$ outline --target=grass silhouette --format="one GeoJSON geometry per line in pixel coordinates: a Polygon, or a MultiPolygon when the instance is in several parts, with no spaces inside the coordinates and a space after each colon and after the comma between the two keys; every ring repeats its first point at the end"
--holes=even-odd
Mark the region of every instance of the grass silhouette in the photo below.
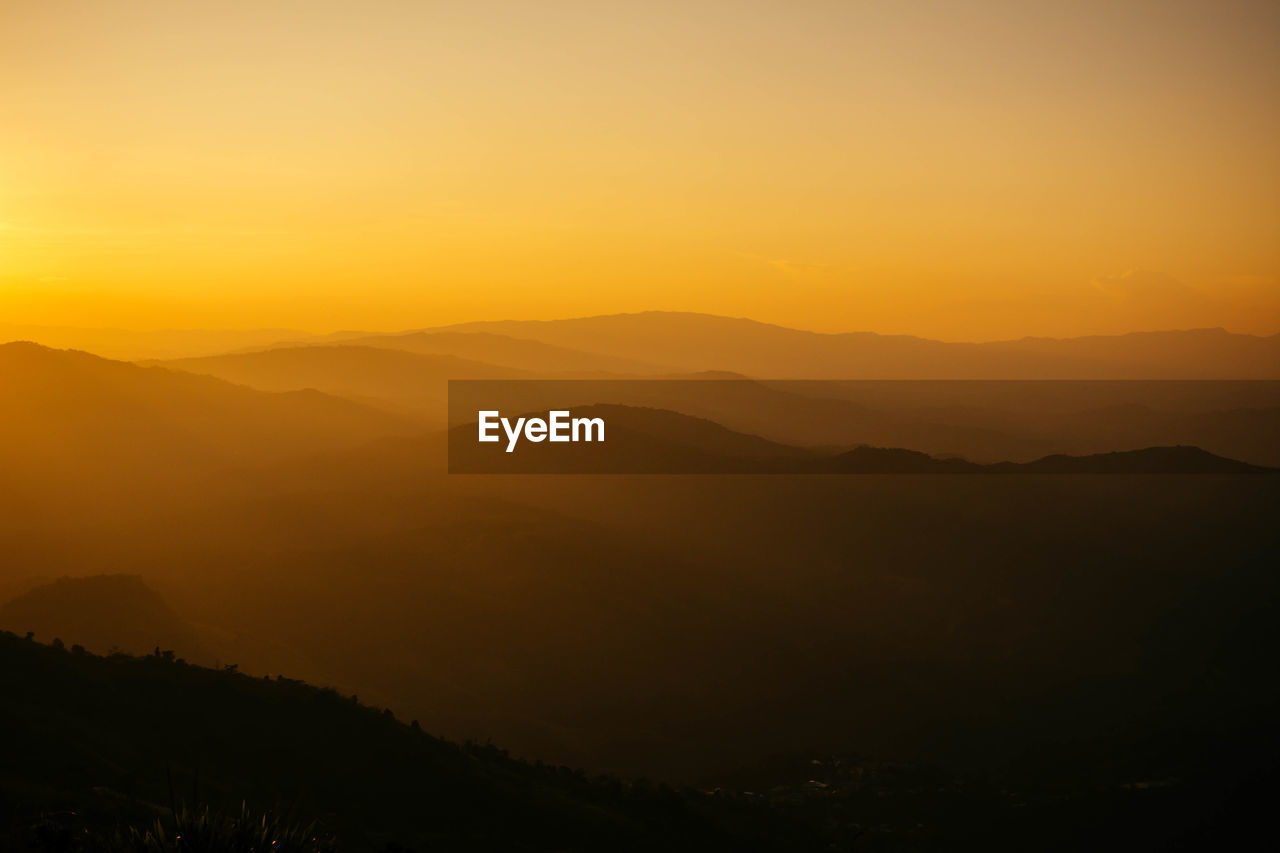
{"type": "Polygon", "coordinates": [[[181,806],[174,810],[169,821],[157,817],[153,825],[143,828],[131,826],[117,832],[105,849],[114,853],[256,853],[261,850],[276,853],[320,853],[337,849],[332,840],[321,834],[315,825],[290,822],[278,815],[268,812],[256,813],[242,802],[240,812],[232,814],[218,813],[208,805],[193,807],[181,806]]]}

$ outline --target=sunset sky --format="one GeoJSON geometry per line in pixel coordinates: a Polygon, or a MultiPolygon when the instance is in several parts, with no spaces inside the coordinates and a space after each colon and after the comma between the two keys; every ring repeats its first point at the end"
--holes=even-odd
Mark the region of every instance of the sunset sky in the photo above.
{"type": "Polygon", "coordinates": [[[545,318],[654,309],[707,311],[826,331],[862,330],[964,340],[1214,326],[1257,334],[1280,333],[1280,2],[754,2],[385,2],[79,2],[11,0],[0,5],[0,322],[136,328],[285,326],[310,330],[410,328],[476,319],[545,318]]]}

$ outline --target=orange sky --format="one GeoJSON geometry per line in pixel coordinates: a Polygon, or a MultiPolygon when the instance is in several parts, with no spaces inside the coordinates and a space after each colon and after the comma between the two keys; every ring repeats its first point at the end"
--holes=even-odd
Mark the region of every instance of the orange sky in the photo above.
{"type": "Polygon", "coordinates": [[[135,2],[14,0],[0,5],[0,322],[140,328],[183,327],[408,328],[472,319],[541,318],[652,309],[702,310],[827,331],[866,330],[965,340],[1223,325],[1234,332],[1280,333],[1280,4],[1272,2],[697,2],[135,2]]]}

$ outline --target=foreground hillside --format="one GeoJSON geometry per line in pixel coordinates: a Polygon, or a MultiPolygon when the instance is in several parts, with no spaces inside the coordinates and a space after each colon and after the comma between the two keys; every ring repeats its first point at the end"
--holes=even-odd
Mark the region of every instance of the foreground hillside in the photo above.
{"type": "Polygon", "coordinates": [[[973,775],[914,761],[886,761],[840,752],[776,755],[748,764],[699,790],[679,791],[643,780],[593,779],[568,768],[514,760],[496,746],[450,743],[336,692],[278,676],[261,678],[190,665],[170,652],[101,658],[56,639],[50,647],[0,631],[0,711],[4,749],[0,751],[0,849],[40,853],[260,850],[320,851],[728,851],[1103,850],[1236,849],[1263,825],[1276,785],[1274,746],[1257,726],[1235,731],[1228,751],[1200,755],[1195,776],[1159,775],[1127,782],[1105,781],[1116,770],[1103,763],[1081,778],[1029,781],[1015,773],[973,775]],[[171,838],[193,832],[202,814],[231,836],[252,831],[284,843],[168,847],[142,837],[147,831],[171,838]]]}
{"type": "Polygon", "coordinates": [[[118,825],[148,825],[178,797],[234,812],[242,801],[259,809],[285,811],[335,837],[341,850],[380,849],[391,842],[422,850],[748,850],[784,849],[768,839],[788,836],[790,849],[816,849],[816,840],[797,827],[780,824],[758,810],[753,814],[644,782],[594,781],[565,768],[516,762],[494,747],[459,746],[430,736],[354,699],[284,678],[259,678],[184,664],[169,652],[141,658],[117,655],[105,658],[0,632],[0,710],[5,746],[0,752],[0,849],[40,849],[33,827],[61,826],[103,837],[118,825]]]}
{"type": "MultiPolygon", "coordinates": [[[[167,798],[165,766],[223,809],[244,797],[257,810],[295,802],[306,779],[310,809],[358,850],[395,840],[423,850],[491,847],[614,850],[616,835],[561,835],[549,827],[580,827],[579,806],[606,822],[630,814],[627,796],[540,782],[535,770],[469,752],[455,765],[422,752],[379,715],[346,716],[352,693],[456,741],[497,742],[521,756],[621,776],[654,778],[814,804],[814,826],[876,826],[853,849],[1047,849],[1042,827],[1053,826],[1057,848],[1168,849],[1168,839],[1212,838],[1261,814],[1245,794],[1274,789],[1277,690],[1270,666],[1277,649],[1277,476],[1075,476],[461,477],[443,474],[441,436],[403,434],[403,419],[319,392],[264,393],[205,377],[22,345],[0,348],[7,436],[30,436],[0,447],[0,594],[13,598],[54,577],[141,575],[219,661],[234,661],[257,680],[152,660],[101,660],[31,645],[0,668],[0,780],[15,833],[38,810],[149,817],[167,798]],[[464,796],[453,770],[478,764],[493,785],[464,796]],[[338,690],[330,695],[260,677],[281,672],[338,690]],[[532,828],[522,834],[489,826],[510,808],[532,828]],[[753,772],[777,755],[808,774],[753,772]],[[1109,836],[1111,814],[1133,831],[1109,836]],[[169,488],[138,489],[148,475],[169,488]]],[[[157,643],[195,661],[139,585],[80,598],[56,583],[58,627],[30,597],[12,630],[95,648],[154,648],[130,633],[149,612],[157,643]]],[[[777,436],[746,424],[648,411],[650,446],[793,457],[777,436]]],[[[803,411],[841,413],[840,432],[882,401],[970,418],[964,395],[923,383],[864,383],[803,411]]],[[[1005,396],[1047,396],[1050,410],[1082,413],[1093,388],[992,382],[983,404],[998,408],[1005,396]]],[[[710,383],[680,383],[688,398],[748,416],[772,389],[738,381],[712,396],[710,383]]],[[[1206,382],[1186,412],[1243,410],[1271,394],[1206,382]]],[[[1265,447],[1273,415],[1258,409],[1247,433],[1265,447]]],[[[624,837],[654,841],[646,811],[624,837]]],[[[1104,395],[1113,402],[1135,391],[1119,382],[1104,395]]],[[[709,828],[698,849],[715,849],[721,836],[709,828]]],[[[1205,456],[1176,447],[1179,465],[1205,456]]]]}

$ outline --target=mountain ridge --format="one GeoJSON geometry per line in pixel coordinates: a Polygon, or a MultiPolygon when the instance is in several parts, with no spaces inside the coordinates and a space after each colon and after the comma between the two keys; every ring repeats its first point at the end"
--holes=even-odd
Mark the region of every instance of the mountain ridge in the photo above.
{"type": "Polygon", "coordinates": [[[18,501],[17,493],[58,493],[67,482],[80,484],[71,494],[86,494],[90,488],[108,494],[156,484],[190,488],[190,478],[237,465],[294,457],[355,446],[387,435],[410,434],[420,429],[413,421],[351,400],[313,390],[264,392],[216,378],[104,358],[75,350],[57,350],[27,342],[0,345],[0,400],[8,415],[0,424],[0,463],[12,488],[2,499],[18,501]]]}
{"type": "Polygon", "coordinates": [[[748,319],[682,312],[643,312],[557,320],[472,322],[425,330],[498,333],[625,358],[660,360],[684,370],[731,370],[760,378],[785,379],[1272,379],[1280,378],[1280,335],[1261,337],[1209,329],[1128,333],[1124,335],[1071,338],[1036,338],[983,342],[945,342],[908,335],[882,335],[871,332],[826,333],[795,329],[748,319]]]}
{"type": "MultiPolygon", "coordinates": [[[[396,338],[484,333],[580,351],[578,358],[596,357],[594,368],[612,372],[651,372],[660,365],[670,372],[726,369],[770,378],[1280,378],[1280,335],[1235,334],[1220,327],[1134,331],[1117,334],[1093,334],[1065,337],[1036,335],[977,341],[949,341],[908,334],[887,334],[871,331],[821,332],[752,319],[696,312],[652,310],[544,320],[484,320],[418,327],[391,332],[347,330],[325,334],[266,329],[235,331],[192,330],[193,340],[186,342],[180,329],[155,332],[0,325],[0,335],[31,337],[46,345],[86,350],[109,357],[148,361],[236,354],[292,347],[323,346],[360,341],[396,349],[396,338]],[[788,340],[801,347],[831,350],[870,348],[869,352],[852,354],[856,362],[835,365],[838,369],[822,372],[822,360],[772,366],[766,361],[739,363],[730,360],[685,358],[668,365],[663,348],[694,326],[742,335],[755,340],[788,340]],[[649,327],[651,338],[638,348],[633,341],[623,353],[617,352],[618,342],[605,337],[599,350],[562,340],[568,329],[649,327]],[[1136,359],[1132,351],[1118,363],[1114,352],[1090,353],[1091,349],[1131,351],[1135,347],[1173,349],[1190,345],[1199,349],[1195,354],[1159,352],[1136,359]],[[1013,351],[1035,358],[1022,367],[996,355],[1013,351]],[[962,358],[956,364],[911,361],[946,353],[962,358]],[[1237,350],[1214,353],[1212,346],[1237,350]]],[[[412,341],[399,341],[411,351],[412,341]]]]}
{"type": "Polygon", "coordinates": [[[744,317],[703,312],[654,309],[634,312],[619,312],[540,320],[480,320],[417,328],[394,334],[409,334],[486,326],[524,325],[539,326],[567,323],[650,317],[693,318],[729,322],[824,337],[850,336],[904,339],[951,345],[981,345],[1035,341],[1061,341],[1120,338],[1137,336],[1216,333],[1234,337],[1268,340],[1280,339],[1280,332],[1269,335],[1231,332],[1222,326],[1140,330],[1111,334],[1092,334],[1068,336],[1028,335],[1016,338],[997,338],[978,340],[948,340],[904,333],[885,333],[868,330],[852,330],[833,332],[805,329],[744,317]]]}

